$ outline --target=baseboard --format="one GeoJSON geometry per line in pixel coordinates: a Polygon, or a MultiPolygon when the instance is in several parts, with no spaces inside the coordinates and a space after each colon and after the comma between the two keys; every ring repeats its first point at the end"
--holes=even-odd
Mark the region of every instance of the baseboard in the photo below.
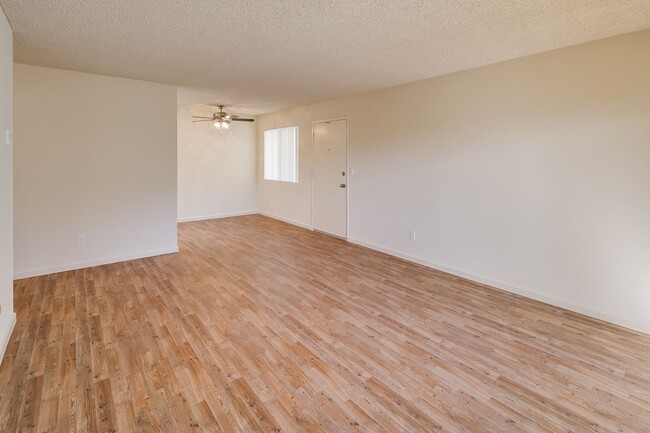
{"type": "Polygon", "coordinates": [[[0,331],[0,365],[4,358],[4,354],[9,342],[14,328],[16,323],[16,315],[13,311],[10,316],[9,322],[6,328],[0,331]]]}
{"type": "Polygon", "coordinates": [[[418,257],[410,255],[378,245],[357,239],[348,239],[349,242],[431,268],[489,286],[519,295],[565,309],[637,331],[645,333],[650,333],[650,325],[641,323],[618,317],[555,297],[550,296],[534,291],[521,288],[505,282],[495,280],[446,266],[418,257]]]}
{"type": "Polygon", "coordinates": [[[186,217],[178,218],[177,221],[179,223],[197,221],[201,221],[206,220],[223,218],[258,214],[258,211],[244,211],[242,212],[228,213],[220,214],[208,215],[192,217],[186,217]]]}
{"type": "Polygon", "coordinates": [[[174,253],[179,251],[178,245],[170,248],[143,252],[127,255],[81,262],[50,267],[33,270],[14,272],[14,280],[32,277],[68,271],[103,265],[126,261],[174,253]]]}
{"type": "Polygon", "coordinates": [[[298,226],[309,230],[313,230],[313,226],[305,224],[289,219],[270,214],[263,212],[257,212],[261,215],[274,219],[290,224],[298,226]]]}

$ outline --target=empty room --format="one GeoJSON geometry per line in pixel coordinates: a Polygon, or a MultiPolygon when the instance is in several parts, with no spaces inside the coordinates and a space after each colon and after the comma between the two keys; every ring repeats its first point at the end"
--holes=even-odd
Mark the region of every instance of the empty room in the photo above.
{"type": "Polygon", "coordinates": [[[650,433],[650,4],[649,0],[320,1],[0,0],[0,433],[257,432],[650,433]]]}

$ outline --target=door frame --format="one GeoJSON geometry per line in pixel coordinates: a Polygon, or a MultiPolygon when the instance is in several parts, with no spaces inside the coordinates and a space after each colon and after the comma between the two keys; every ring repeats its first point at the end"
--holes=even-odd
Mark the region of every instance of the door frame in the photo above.
{"type": "MultiPolygon", "coordinates": [[[[340,116],[338,117],[328,118],[320,120],[311,121],[312,127],[311,141],[312,147],[312,159],[311,182],[311,223],[312,231],[318,231],[314,226],[314,187],[315,155],[315,151],[314,128],[315,124],[328,123],[335,121],[346,120],[346,134],[345,153],[346,163],[345,167],[346,173],[346,186],[345,197],[346,207],[345,218],[346,224],[345,237],[341,239],[347,240],[349,237],[349,200],[350,178],[351,178],[349,170],[349,116],[340,116]]],[[[338,236],[325,233],[331,236],[339,238],[338,236]]]]}

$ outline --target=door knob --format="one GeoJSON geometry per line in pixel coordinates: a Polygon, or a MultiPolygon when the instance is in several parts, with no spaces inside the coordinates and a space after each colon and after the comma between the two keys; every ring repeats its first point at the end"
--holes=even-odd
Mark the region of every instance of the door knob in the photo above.
{"type": "Polygon", "coordinates": [[[340,188],[345,188],[346,186],[346,184],[340,184],[340,188]]]}

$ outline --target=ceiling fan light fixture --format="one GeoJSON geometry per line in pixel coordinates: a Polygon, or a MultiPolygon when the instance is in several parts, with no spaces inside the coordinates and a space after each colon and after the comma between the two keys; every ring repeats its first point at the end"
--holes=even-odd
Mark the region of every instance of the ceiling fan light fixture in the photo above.
{"type": "Polygon", "coordinates": [[[228,129],[229,127],[229,123],[227,119],[219,119],[221,120],[217,120],[213,123],[214,127],[220,130],[223,129],[228,129]]]}
{"type": "Polygon", "coordinates": [[[254,119],[250,118],[241,118],[240,116],[229,113],[223,111],[224,105],[218,105],[219,111],[214,113],[210,117],[204,116],[193,116],[191,117],[200,120],[194,120],[191,122],[211,122],[214,127],[219,130],[229,129],[230,123],[234,121],[241,122],[254,122],[254,119]]]}

